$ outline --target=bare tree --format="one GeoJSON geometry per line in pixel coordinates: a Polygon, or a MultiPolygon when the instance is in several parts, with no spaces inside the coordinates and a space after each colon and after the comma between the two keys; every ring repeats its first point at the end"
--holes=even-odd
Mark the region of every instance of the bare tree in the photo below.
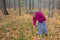
{"type": "Polygon", "coordinates": [[[54,0],[49,0],[51,1],[50,5],[49,16],[47,17],[53,17],[53,13],[54,5],[54,0]]]}
{"type": "Polygon", "coordinates": [[[38,5],[39,11],[43,11],[41,10],[42,8],[42,0],[38,0],[38,5]]]}
{"type": "Polygon", "coordinates": [[[0,10],[2,10],[2,4],[3,6],[2,0],[0,0],[0,10]]]}
{"type": "Polygon", "coordinates": [[[9,10],[11,5],[11,0],[9,0],[9,10]]]}
{"type": "Polygon", "coordinates": [[[25,0],[24,1],[24,5],[25,3],[24,7],[25,5],[26,15],[28,12],[27,7],[28,9],[27,4],[27,2],[29,1],[25,0]]]}
{"type": "Polygon", "coordinates": [[[25,10],[25,0],[23,0],[23,5],[25,10]]]}
{"type": "Polygon", "coordinates": [[[44,8],[45,10],[47,6],[46,2],[47,4],[47,0],[43,0],[44,8]]]}
{"type": "Polygon", "coordinates": [[[60,11],[60,0],[55,1],[57,2],[57,9],[59,9],[60,11]]]}
{"type": "Polygon", "coordinates": [[[18,0],[19,6],[19,15],[21,15],[21,0],[18,0]]]}
{"type": "Polygon", "coordinates": [[[6,7],[10,9],[11,4],[11,0],[6,0],[6,7]]]}
{"type": "Polygon", "coordinates": [[[14,10],[16,10],[16,0],[14,0],[14,10]]]}
{"type": "Polygon", "coordinates": [[[25,10],[27,10],[27,0],[23,1],[25,2],[25,10]]]}
{"type": "Polygon", "coordinates": [[[29,0],[29,10],[31,10],[31,0],[29,0]]]}
{"type": "Polygon", "coordinates": [[[54,4],[55,8],[57,8],[57,4],[56,0],[55,0],[54,4]]]}
{"type": "Polygon", "coordinates": [[[32,0],[32,11],[34,8],[34,0],[32,0]]]}
{"type": "Polygon", "coordinates": [[[9,15],[6,8],[6,2],[7,1],[3,0],[3,9],[4,15],[9,15]]]}

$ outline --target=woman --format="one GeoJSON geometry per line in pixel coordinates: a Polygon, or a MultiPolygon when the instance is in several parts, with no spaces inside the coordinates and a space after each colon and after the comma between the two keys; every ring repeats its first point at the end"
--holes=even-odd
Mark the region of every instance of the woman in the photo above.
{"type": "Polygon", "coordinates": [[[42,26],[44,29],[44,33],[46,37],[48,33],[47,31],[46,22],[46,18],[43,14],[43,13],[39,11],[37,12],[33,11],[29,11],[32,12],[30,14],[32,15],[33,19],[33,24],[35,28],[36,26],[36,21],[38,21],[38,31],[39,29],[38,34],[41,35],[42,35],[42,26]]]}

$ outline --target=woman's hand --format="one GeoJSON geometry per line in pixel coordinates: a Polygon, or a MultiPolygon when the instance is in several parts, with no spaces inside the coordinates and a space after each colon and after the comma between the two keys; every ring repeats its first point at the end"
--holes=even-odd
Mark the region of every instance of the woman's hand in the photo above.
{"type": "Polygon", "coordinates": [[[33,26],[35,30],[35,28],[37,26],[33,26]]]}

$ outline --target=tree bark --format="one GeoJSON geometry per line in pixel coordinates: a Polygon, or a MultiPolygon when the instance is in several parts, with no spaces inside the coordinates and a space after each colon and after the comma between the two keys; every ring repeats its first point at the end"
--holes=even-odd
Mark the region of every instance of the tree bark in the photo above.
{"type": "Polygon", "coordinates": [[[2,10],[3,4],[2,0],[0,0],[0,10],[2,10]]]}
{"type": "Polygon", "coordinates": [[[27,7],[28,9],[27,4],[27,0],[24,0],[25,7],[26,13],[27,15],[28,12],[27,7]]]}
{"type": "Polygon", "coordinates": [[[31,10],[31,0],[29,0],[29,10],[31,10]]]}
{"type": "Polygon", "coordinates": [[[32,0],[32,11],[34,8],[34,0],[32,0]]]}
{"type": "Polygon", "coordinates": [[[49,12],[49,16],[47,17],[53,17],[53,13],[54,5],[54,0],[51,0],[50,8],[49,12]]]}
{"type": "Polygon", "coordinates": [[[14,0],[14,10],[16,10],[16,0],[14,0]]]}
{"type": "Polygon", "coordinates": [[[6,2],[7,1],[3,0],[3,9],[4,15],[9,15],[7,10],[6,7],[6,2]]]}
{"type": "Polygon", "coordinates": [[[18,0],[19,6],[19,17],[21,14],[21,0],[18,0]]]}
{"type": "Polygon", "coordinates": [[[38,0],[38,3],[39,7],[38,5],[39,11],[42,11],[42,0],[38,0]]]}

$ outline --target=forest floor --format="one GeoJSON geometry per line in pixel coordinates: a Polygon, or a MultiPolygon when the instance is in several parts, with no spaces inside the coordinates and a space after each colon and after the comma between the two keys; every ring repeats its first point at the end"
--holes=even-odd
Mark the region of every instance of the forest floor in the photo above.
{"type": "Polygon", "coordinates": [[[55,40],[60,40],[60,13],[59,15],[58,11],[54,11],[54,14],[52,18],[48,18],[47,12],[45,10],[44,12],[46,16],[47,20],[46,23],[47,21],[48,34],[48,36],[44,36],[44,34],[40,37],[40,35],[38,35],[38,24],[37,26],[34,30],[34,28],[32,24],[32,18],[30,14],[25,14],[20,16],[16,15],[19,13],[16,11],[14,13],[14,10],[9,10],[10,15],[6,15],[6,16],[1,14],[2,12],[0,10],[0,40],[40,40],[39,38],[41,38],[41,40],[55,40]]]}

